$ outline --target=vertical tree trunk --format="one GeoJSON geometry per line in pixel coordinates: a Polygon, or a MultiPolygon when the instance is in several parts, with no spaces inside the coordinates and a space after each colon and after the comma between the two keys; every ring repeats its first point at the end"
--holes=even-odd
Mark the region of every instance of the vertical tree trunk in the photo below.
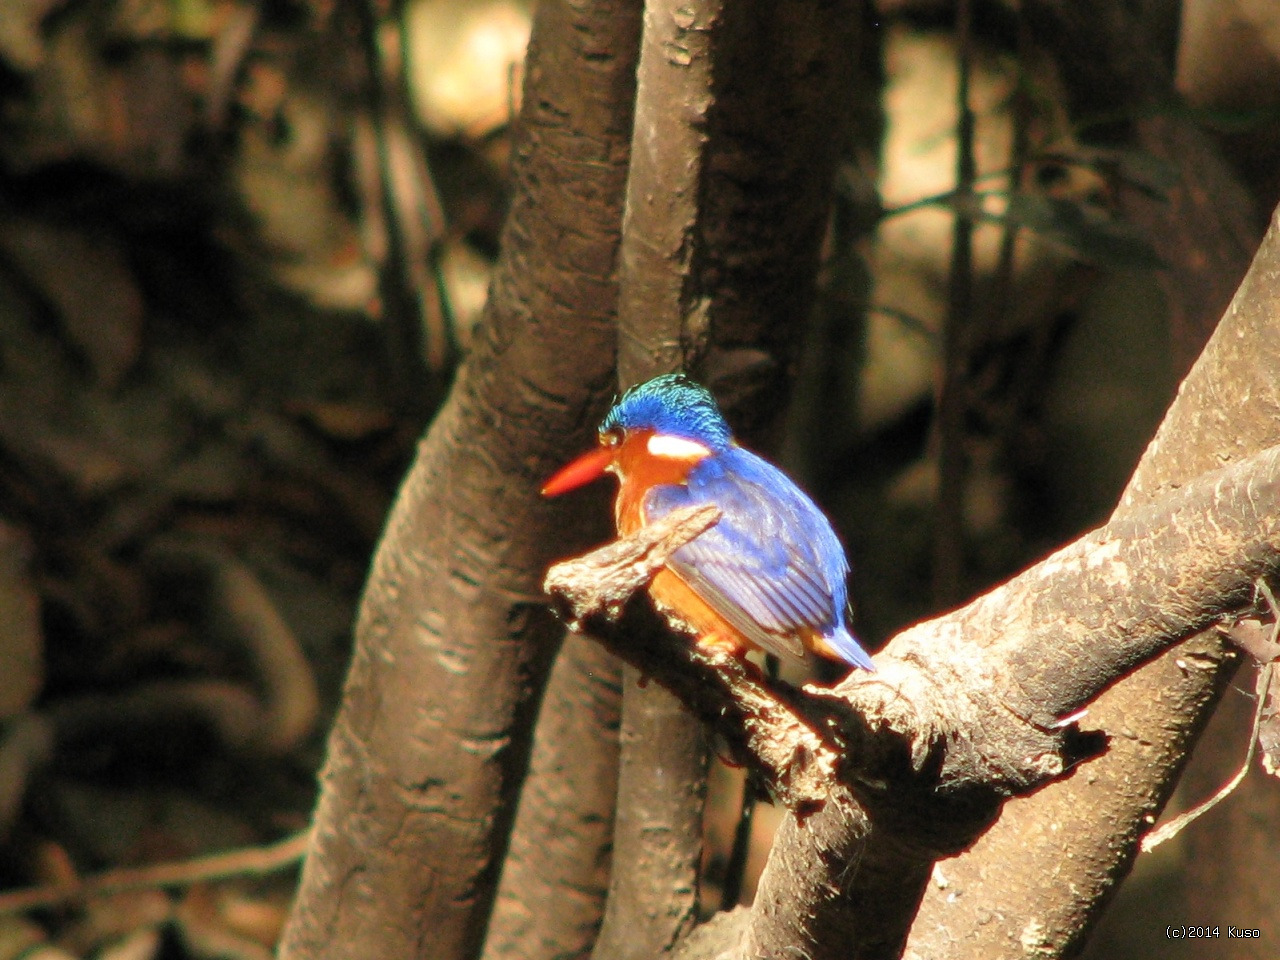
{"type": "Polygon", "coordinates": [[[568,635],[552,672],[540,714],[529,774],[525,782],[484,953],[485,960],[550,960],[589,956],[598,934],[608,886],[617,798],[621,680],[620,663],[603,647],[582,635],[568,635]]]}
{"type": "Polygon", "coordinates": [[[475,956],[483,939],[518,787],[526,766],[535,707],[562,632],[541,597],[541,574],[554,557],[584,544],[589,527],[577,505],[541,503],[537,489],[544,476],[586,439],[610,388],[614,358],[615,261],[631,124],[639,8],[632,0],[578,4],[549,0],[537,12],[513,167],[515,192],[486,314],[448,400],[433,424],[401,489],[373,565],[359,617],[353,661],[330,744],[311,848],[281,951],[284,957],[416,956],[438,960],[475,956]]]}
{"type": "MultiPolygon", "coordinates": [[[[861,7],[856,2],[690,3],[656,0],[647,6],[622,257],[619,314],[619,381],[624,386],[682,366],[716,386],[734,422],[758,438],[777,422],[802,324],[811,310],[819,247],[827,222],[837,163],[846,146],[861,7]]],[[[596,958],[650,956],[671,946],[693,918],[702,791],[682,785],[700,777],[700,731],[695,721],[655,684],[640,690],[633,675],[624,685],[624,752],[613,888],[596,958]],[[653,836],[663,837],[660,856],[653,836]]]]}
{"type": "MultiPolygon", "coordinates": [[[[699,277],[694,264],[702,244],[698,231],[706,166],[707,124],[714,42],[720,31],[721,0],[649,0],[646,5],[638,72],[637,100],[620,260],[618,380],[622,388],[692,365],[700,352],[684,333],[696,307],[699,277]]],[[[707,748],[699,721],[664,688],[647,684],[633,667],[623,670],[622,753],[614,848],[615,860],[604,920],[593,960],[641,960],[664,953],[697,922],[703,814],[706,792],[707,748]]]]}

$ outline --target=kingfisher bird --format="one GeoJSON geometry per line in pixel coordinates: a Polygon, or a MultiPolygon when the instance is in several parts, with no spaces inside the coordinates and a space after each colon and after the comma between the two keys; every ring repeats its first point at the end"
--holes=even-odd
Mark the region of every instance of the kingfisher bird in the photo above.
{"type": "Polygon", "coordinates": [[[541,489],[544,496],[562,495],[610,472],[620,480],[614,514],[619,535],[625,536],[679,508],[714,503],[723,514],[714,526],[678,550],[652,580],[648,591],[660,613],[695,635],[701,647],[721,649],[740,657],[753,648],[798,661],[809,652],[872,672],[876,667],[847,627],[847,558],[827,517],[781,470],[737,444],[710,391],[681,373],[661,375],[628,390],[607,414],[599,429],[599,446],[558,471],[541,489]]]}

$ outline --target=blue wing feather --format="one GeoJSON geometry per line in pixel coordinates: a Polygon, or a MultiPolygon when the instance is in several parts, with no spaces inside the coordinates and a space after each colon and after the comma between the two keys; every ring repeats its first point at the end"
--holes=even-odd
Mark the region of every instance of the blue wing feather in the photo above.
{"type": "Polygon", "coordinates": [[[764,650],[784,656],[803,657],[802,634],[817,633],[851,665],[875,669],[845,625],[847,563],[843,549],[824,514],[778,468],[736,445],[700,462],[691,471],[685,484],[655,486],[645,498],[646,521],[652,521],[680,507],[713,503],[723,511],[719,523],[674,554],[669,566],[718,613],[764,650]]]}

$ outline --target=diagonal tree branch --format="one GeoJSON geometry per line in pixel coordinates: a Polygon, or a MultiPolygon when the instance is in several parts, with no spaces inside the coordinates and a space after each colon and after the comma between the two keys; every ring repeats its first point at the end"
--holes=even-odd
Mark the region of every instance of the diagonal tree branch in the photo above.
{"type": "MultiPolygon", "coordinates": [[[[908,954],[981,958],[1033,949],[1045,957],[1074,954],[1133,862],[1138,842],[1156,820],[1235,665],[1214,637],[1202,637],[1171,653],[1106,693],[1090,711],[1094,724],[1125,732],[1093,767],[1088,784],[1073,778],[1008,805],[998,824],[966,855],[945,865],[947,882],[929,887],[908,954]],[[1223,662],[1223,669],[1186,671],[1182,664],[1207,662],[1223,662]]],[[[1121,4],[1092,0],[1035,0],[1022,8],[1039,44],[1054,54],[1075,103],[1076,120],[1135,118],[1101,130],[1110,144],[1123,126],[1129,147],[1165,162],[1179,174],[1167,197],[1151,198],[1136,189],[1120,189],[1121,214],[1142,230],[1169,268],[1157,275],[1169,305],[1171,365],[1178,376],[1193,362],[1248,266],[1260,234],[1252,198],[1207,130],[1200,129],[1186,111],[1169,108],[1174,100],[1172,70],[1179,5],[1150,0],[1121,4]]],[[[1233,333],[1219,336],[1214,361],[1202,360],[1137,469],[1128,497],[1136,502],[1153,494],[1152,484],[1177,483],[1275,442],[1274,422],[1265,411],[1277,374],[1272,347],[1257,338],[1266,327],[1232,312],[1268,309],[1265,299],[1250,306],[1240,292],[1228,317],[1233,333]],[[1215,383],[1218,397],[1185,397],[1215,383]],[[1260,380],[1250,354],[1271,370],[1260,380]]],[[[1240,842],[1205,837],[1207,826],[1190,835],[1214,856],[1191,856],[1183,886],[1213,910],[1171,907],[1170,915],[1259,915],[1246,891],[1262,890],[1276,867],[1252,841],[1260,825],[1253,819],[1240,842]]]]}
{"type": "MultiPolygon", "coordinates": [[[[571,628],[595,635],[636,669],[667,687],[712,724],[730,747],[764,774],[774,793],[802,818],[822,807],[832,777],[843,778],[866,799],[903,808],[903,758],[924,783],[919,800],[929,809],[891,814],[897,823],[935,818],[948,798],[986,790],[992,803],[1037,789],[1078,761],[1069,715],[1075,715],[1105,689],[1179,640],[1254,608],[1256,579],[1273,576],[1280,563],[1280,454],[1279,445],[1201,478],[1081,538],[958,611],[906,630],[891,642],[878,674],[854,673],[834,691],[812,689],[802,696],[785,684],[768,682],[752,667],[733,657],[707,653],[659,631],[647,643],[634,643],[617,622],[628,600],[664,565],[670,554],[719,520],[713,505],[677,511],[645,530],[550,570],[545,584],[571,628]]],[[[974,838],[953,820],[956,837],[923,823],[912,826],[917,842],[941,854],[974,838]]]]}
{"type": "MultiPolygon", "coordinates": [[[[1154,824],[1177,779],[1189,749],[1235,666],[1215,637],[1204,637],[1165,655],[1105,693],[1091,709],[1090,723],[1108,731],[1120,731],[1107,755],[1095,762],[1089,778],[1072,778],[1006,806],[1000,821],[969,853],[945,865],[947,886],[930,886],[915,927],[907,956],[981,958],[1021,951],[1026,936],[1046,958],[1068,954],[1084,936],[1119,880],[1127,873],[1142,835],[1154,824]]],[[[1279,211],[1221,323],[1186,380],[1136,471],[1115,517],[1119,518],[1205,472],[1280,443],[1280,339],[1275,336],[1275,317],[1280,308],[1280,215],[1279,211]]]]}

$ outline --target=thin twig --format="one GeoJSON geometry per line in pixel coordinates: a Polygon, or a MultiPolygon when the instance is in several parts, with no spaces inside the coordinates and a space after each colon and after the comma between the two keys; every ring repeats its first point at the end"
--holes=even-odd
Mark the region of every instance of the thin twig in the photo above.
{"type": "MultiPolygon", "coordinates": [[[[1256,752],[1258,736],[1262,719],[1264,699],[1259,698],[1255,712],[1247,751],[1241,766],[1233,777],[1210,798],[1192,809],[1181,814],[1144,837],[1141,842],[1140,849],[1144,854],[1175,837],[1196,820],[1234,792],[1247,774],[1256,752]]],[[[1273,667],[1271,662],[1263,667],[1262,680],[1265,685],[1269,685],[1273,667]]]]}
{"type": "MultiPolygon", "coordinates": [[[[1029,148],[1031,108],[1027,74],[1031,67],[1030,30],[1026,17],[1020,7],[1015,10],[1017,21],[1017,58],[1016,81],[1012,99],[1011,116],[1012,132],[1010,148],[1008,194],[1010,203],[1022,189],[1026,174],[1026,159],[1029,148]]],[[[1017,218],[1008,215],[1004,223],[993,281],[994,324],[1001,329],[1009,328],[1013,309],[1017,244],[1020,228],[1017,218]]],[[[1039,325],[1040,330],[1049,325],[1047,321],[1039,325]]]]}
{"type": "MultiPolygon", "coordinates": [[[[906,202],[897,206],[882,209],[878,215],[881,222],[926,208],[935,207],[958,206],[962,201],[961,191],[954,187],[947,190],[906,202]]],[[[967,195],[973,205],[970,209],[977,210],[978,201],[988,198],[1002,198],[1008,196],[1009,191],[1007,186],[1001,185],[987,190],[971,190],[967,195]]],[[[995,181],[1013,175],[1013,167],[1007,167],[988,171],[974,177],[972,181],[973,187],[982,182],[995,181]]]]}
{"type": "Polygon", "coordinates": [[[269,845],[244,848],[185,860],[141,867],[112,869],[69,884],[57,883],[0,893],[0,916],[138,889],[184,886],[242,876],[258,876],[285,869],[300,860],[306,852],[310,836],[309,827],[269,845]]]}

